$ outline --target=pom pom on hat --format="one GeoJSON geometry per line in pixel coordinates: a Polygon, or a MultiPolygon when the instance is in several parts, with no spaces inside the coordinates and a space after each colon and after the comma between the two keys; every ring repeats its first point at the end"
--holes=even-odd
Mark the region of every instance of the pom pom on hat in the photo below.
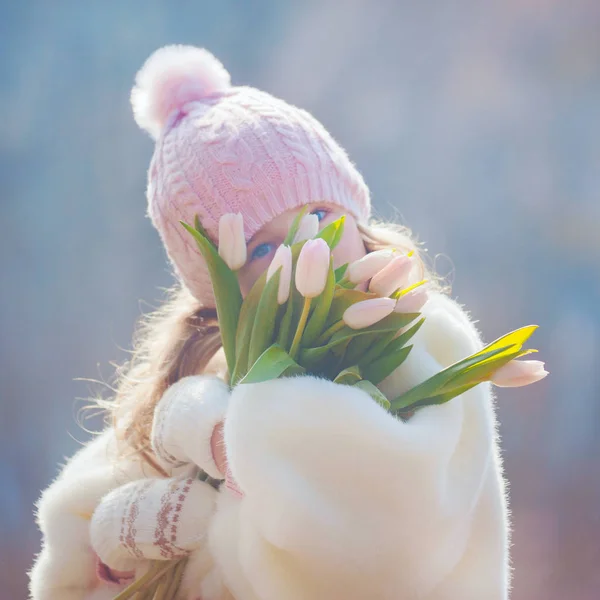
{"type": "Polygon", "coordinates": [[[180,109],[186,104],[193,101],[200,101],[213,94],[226,91],[231,86],[230,75],[219,60],[207,50],[191,46],[174,45],[164,47],[154,52],[147,60],[136,76],[136,82],[131,94],[131,101],[136,122],[155,139],[159,137],[167,121],[173,112],[180,109]]]}

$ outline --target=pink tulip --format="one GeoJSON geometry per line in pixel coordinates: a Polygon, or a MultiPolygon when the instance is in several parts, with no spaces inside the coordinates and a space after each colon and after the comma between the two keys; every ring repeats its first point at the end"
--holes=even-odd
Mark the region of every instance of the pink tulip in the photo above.
{"type": "Polygon", "coordinates": [[[544,362],[535,360],[512,360],[495,372],[491,379],[492,383],[499,387],[519,387],[528,385],[536,382],[546,377],[548,373],[544,368],[544,362]]]}
{"type": "Polygon", "coordinates": [[[397,255],[394,250],[388,249],[371,252],[360,259],[349,264],[345,276],[351,283],[358,285],[370,279],[390,263],[393,259],[397,255]]]}
{"type": "Polygon", "coordinates": [[[308,240],[301,249],[297,262],[295,279],[296,287],[302,296],[306,298],[313,298],[321,294],[325,287],[329,270],[330,258],[330,249],[326,242],[322,239],[318,238],[313,240],[308,240]]]}
{"type": "Polygon", "coordinates": [[[406,285],[413,263],[412,259],[406,256],[396,256],[382,269],[373,276],[369,285],[369,291],[373,292],[382,297],[388,296],[398,289],[406,285]]]}
{"type": "Polygon", "coordinates": [[[281,244],[278,248],[267,271],[267,280],[268,282],[278,269],[281,268],[277,298],[278,305],[281,305],[286,302],[289,297],[292,271],[292,258],[291,247],[281,244]]]}
{"type": "Polygon", "coordinates": [[[241,213],[227,213],[220,218],[219,225],[219,240],[218,251],[220,256],[231,270],[236,271],[240,269],[246,262],[247,256],[247,249],[245,239],[243,218],[241,213]]]}
{"type": "Polygon", "coordinates": [[[378,322],[393,312],[396,301],[390,298],[374,298],[355,303],[346,309],[343,315],[343,320],[347,326],[353,329],[361,329],[372,325],[378,322]]]}
{"type": "Polygon", "coordinates": [[[416,313],[420,312],[423,306],[427,301],[428,297],[428,293],[427,289],[421,286],[412,290],[399,298],[393,312],[407,314],[416,313]]]}
{"type": "Polygon", "coordinates": [[[316,214],[309,214],[302,217],[300,221],[298,230],[294,238],[294,243],[302,242],[303,241],[314,238],[319,232],[319,220],[316,214]]]}

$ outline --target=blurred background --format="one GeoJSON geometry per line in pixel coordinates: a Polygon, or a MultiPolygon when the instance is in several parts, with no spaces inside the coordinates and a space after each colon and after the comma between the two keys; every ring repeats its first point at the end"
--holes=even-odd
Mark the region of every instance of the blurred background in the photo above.
{"type": "MultiPolygon", "coordinates": [[[[438,271],[452,283],[454,295],[468,306],[488,341],[518,326],[537,322],[541,327],[533,340],[552,373],[544,382],[527,389],[498,392],[500,425],[513,514],[514,600],[600,598],[600,377],[600,3],[596,0],[506,0],[502,2],[371,0],[169,2],[165,0],[82,2],[1,0],[0,15],[0,599],[25,599],[27,570],[40,543],[32,514],[34,501],[58,472],[59,464],[90,437],[76,421],[84,399],[104,389],[76,378],[111,381],[111,361],[123,362],[138,315],[161,302],[161,290],[172,281],[160,241],[146,216],[145,183],[153,143],[133,122],[128,99],[135,73],[153,49],[170,42],[205,46],[215,53],[231,72],[234,83],[254,85],[313,112],[349,152],[370,185],[378,215],[407,223],[423,240],[438,271]]],[[[83,424],[98,430],[101,418],[83,424]]]]}

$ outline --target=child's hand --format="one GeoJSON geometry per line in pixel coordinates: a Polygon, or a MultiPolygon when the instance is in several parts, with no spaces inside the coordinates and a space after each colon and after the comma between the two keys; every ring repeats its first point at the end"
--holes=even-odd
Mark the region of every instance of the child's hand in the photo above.
{"type": "Polygon", "coordinates": [[[197,465],[215,479],[222,478],[224,448],[215,448],[215,452],[222,453],[218,457],[220,465],[216,463],[217,454],[213,453],[212,439],[215,428],[224,418],[229,399],[229,388],[223,381],[215,377],[203,376],[190,376],[180,380],[168,388],[156,407],[151,436],[151,444],[157,458],[170,469],[190,463],[197,465]]]}
{"type": "Polygon", "coordinates": [[[171,478],[167,479],[145,479],[129,483],[114,490],[105,496],[94,511],[90,528],[91,543],[101,562],[108,566],[113,574],[119,571],[126,573],[136,568],[140,560],[166,560],[185,556],[205,543],[208,525],[214,510],[216,492],[210,485],[192,478],[171,478]]]}

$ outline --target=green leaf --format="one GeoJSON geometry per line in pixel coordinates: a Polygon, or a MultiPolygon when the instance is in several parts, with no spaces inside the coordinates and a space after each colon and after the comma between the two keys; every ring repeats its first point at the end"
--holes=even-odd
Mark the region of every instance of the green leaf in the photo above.
{"type": "Polygon", "coordinates": [[[364,353],[359,362],[359,366],[365,366],[384,356],[384,354],[391,354],[402,348],[416,333],[425,321],[424,316],[420,320],[400,335],[396,337],[397,333],[390,333],[385,336],[383,336],[364,353]]]}
{"type": "Polygon", "coordinates": [[[534,351],[532,350],[522,350],[516,345],[511,347],[513,350],[507,350],[493,357],[482,360],[476,364],[469,367],[462,372],[451,379],[443,389],[448,390],[475,382],[479,383],[490,380],[497,370],[511,361],[534,351]]]}
{"type": "Polygon", "coordinates": [[[297,214],[294,219],[286,237],[283,243],[286,245],[290,246],[293,242],[299,228],[300,222],[306,213],[309,207],[306,204],[297,214]]]}
{"type": "Polygon", "coordinates": [[[511,361],[530,352],[522,350],[522,346],[531,336],[536,329],[537,325],[530,325],[511,332],[499,338],[476,353],[454,364],[392,401],[392,407],[395,412],[407,410],[424,402],[428,402],[434,397],[448,398],[455,397],[457,390],[469,388],[489,379],[497,369],[511,361]]]}
{"type": "Polygon", "coordinates": [[[514,349],[514,345],[494,349],[483,354],[478,353],[455,363],[398,397],[391,402],[392,408],[395,411],[403,410],[421,401],[452,390],[445,387],[453,378],[462,373],[472,366],[495,356],[498,356],[514,349]]]}
{"type": "Polygon", "coordinates": [[[333,268],[333,258],[331,258],[329,270],[325,287],[322,293],[312,301],[312,305],[314,309],[309,319],[302,337],[302,346],[311,346],[323,331],[331,305],[333,299],[335,288],[335,276],[333,268]]]}
{"type": "MultiPolygon", "coordinates": [[[[354,364],[356,361],[345,360],[345,356],[348,348],[350,344],[353,340],[353,338],[349,336],[343,336],[340,343],[335,343],[332,345],[330,347],[331,352],[339,359],[344,361],[343,364],[350,365],[354,364]]],[[[342,362],[337,362],[336,366],[342,364],[342,362]]],[[[335,341],[334,340],[333,336],[331,341],[335,341]]],[[[338,338],[336,338],[336,342],[338,338]]]]}
{"type": "Polygon", "coordinates": [[[404,346],[392,352],[387,353],[383,356],[362,368],[365,378],[377,385],[397,369],[407,358],[413,346],[404,346]]]}
{"type": "Polygon", "coordinates": [[[292,324],[294,320],[294,315],[296,306],[295,298],[292,291],[287,301],[284,314],[279,324],[277,342],[281,347],[287,350],[291,345],[292,338],[294,331],[292,328],[292,324]]]}
{"type": "Polygon", "coordinates": [[[398,409],[392,409],[392,413],[395,415],[401,415],[427,406],[440,405],[445,403],[475,387],[478,383],[472,383],[445,393],[430,397],[398,409]]]}
{"type": "Polygon", "coordinates": [[[302,349],[299,354],[298,361],[303,367],[310,371],[322,372],[332,366],[332,361],[336,361],[334,364],[337,364],[337,359],[332,353],[332,349],[326,346],[316,348],[302,349]]]}
{"type": "Polygon", "coordinates": [[[272,343],[277,315],[279,306],[277,302],[277,298],[281,268],[279,268],[271,278],[266,283],[262,292],[258,305],[253,325],[248,354],[248,364],[252,365],[259,357],[272,343]]]}
{"type": "Polygon", "coordinates": [[[333,380],[335,383],[347,385],[353,385],[362,379],[361,373],[359,367],[355,365],[356,366],[349,367],[340,372],[333,380]]]}
{"type": "Polygon", "coordinates": [[[403,347],[407,342],[411,340],[413,336],[417,333],[425,321],[425,317],[423,317],[413,325],[399,336],[395,338],[385,350],[391,352],[393,352],[403,347]]]}
{"type": "Polygon", "coordinates": [[[336,283],[339,283],[344,277],[349,265],[349,263],[346,263],[335,269],[335,279],[336,283]]]}
{"type": "MultiPolygon", "coordinates": [[[[309,370],[323,360],[327,363],[327,356],[331,360],[331,355],[337,347],[343,344],[348,344],[351,339],[375,333],[381,333],[396,332],[414,319],[416,315],[412,314],[408,314],[392,313],[377,323],[366,328],[356,330],[349,327],[345,326],[335,333],[327,344],[314,348],[306,348],[301,350],[299,362],[309,370]]],[[[323,368],[328,367],[324,363],[323,368]]]]}
{"type": "Polygon", "coordinates": [[[286,351],[277,344],[273,344],[263,352],[251,367],[246,375],[239,383],[242,384],[257,383],[278,378],[284,376],[300,375],[305,373],[306,371],[292,359],[286,351]]]}
{"type": "Polygon", "coordinates": [[[294,244],[290,246],[292,255],[292,259],[294,270],[295,273],[295,268],[297,260],[301,251],[307,240],[303,241],[294,243],[294,244]]]}
{"type": "Polygon", "coordinates": [[[364,348],[358,360],[359,365],[365,366],[368,365],[380,357],[394,339],[398,332],[390,332],[386,334],[378,336],[367,348],[364,348]]]}
{"type": "Polygon", "coordinates": [[[345,220],[345,215],[342,215],[341,217],[322,229],[314,239],[320,238],[326,241],[326,242],[332,251],[339,243],[343,235],[345,220]]]}
{"type": "MultiPolygon", "coordinates": [[[[408,341],[413,337],[420,328],[426,319],[423,317],[416,323],[399,336],[397,336],[397,333],[391,332],[381,337],[364,352],[359,361],[359,365],[364,368],[378,360],[394,354],[405,346],[408,341]]],[[[379,384],[379,381],[374,382],[379,384]]]]}
{"type": "Polygon", "coordinates": [[[361,389],[370,395],[372,399],[382,406],[386,410],[390,410],[390,402],[385,396],[374,384],[367,380],[363,379],[354,384],[354,387],[361,389]]]}
{"type": "MultiPolygon", "coordinates": [[[[293,337],[296,330],[302,309],[304,299],[297,290],[293,282],[290,288],[290,295],[286,304],[286,308],[280,323],[278,332],[277,343],[287,350],[290,349],[293,337]]],[[[291,246],[292,260],[292,268],[291,281],[294,282],[296,269],[297,259],[302,248],[305,242],[300,242],[291,246]]]]}
{"type": "Polygon", "coordinates": [[[475,356],[483,354],[500,347],[505,347],[513,345],[517,345],[520,349],[524,343],[528,340],[538,327],[537,325],[529,325],[513,331],[499,338],[486,346],[480,351],[473,356],[475,356]]]}
{"type": "Polygon", "coordinates": [[[373,293],[369,293],[354,289],[347,289],[337,286],[336,287],[326,324],[326,328],[341,320],[346,309],[351,305],[357,302],[378,297],[373,293]]]}
{"type": "Polygon", "coordinates": [[[264,272],[254,284],[244,300],[240,312],[236,334],[236,363],[233,375],[231,377],[231,385],[235,385],[245,374],[248,368],[248,362],[249,346],[258,306],[266,281],[266,272],[264,272]]]}
{"type": "Polygon", "coordinates": [[[195,214],[194,222],[194,226],[197,232],[204,236],[209,243],[218,251],[217,245],[212,241],[208,233],[202,225],[199,216],[195,214]]]}
{"type": "Polygon", "coordinates": [[[233,372],[235,367],[235,340],[238,320],[242,302],[242,298],[237,277],[229,268],[219,255],[214,245],[201,233],[189,225],[181,221],[182,226],[193,236],[208,268],[213,288],[220,331],[228,369],[230,376],[233,372]]]}
{"type": "MultiPolygon", "coordinates": [[[[473,382],[459,387],[455,388],[451,391],[440,394],[430,399],[431,403],[437,405],[441,405],[473,388],[481,382],[473,382]]],[[[429,404],[422,403],[416,408],[428,405],[429,404]]]]}
{"type": "Polygon", "coordinates": [[[448,368],[444,371],[450,375],[440,389],[438,395],[446,396],[451,393],[466,386],[470,387],[491,379],[495,371],[511,361],[532,352],[532,350],[522,350],[522,346],[530,337],[537,328],[534,324],[516,330],[505,335],[488,345],[480,351],[448,368]]]}
{"type": "MultiPolygon", "coordinates": [[[[345,350],[344,358],[347,363],[356,365],[364,354],[383,334],[373,333],[368,335],[363,336],[350,340],[345,350]]],[[[386,336],[392,334],[390,331],[386,336]]]]}

